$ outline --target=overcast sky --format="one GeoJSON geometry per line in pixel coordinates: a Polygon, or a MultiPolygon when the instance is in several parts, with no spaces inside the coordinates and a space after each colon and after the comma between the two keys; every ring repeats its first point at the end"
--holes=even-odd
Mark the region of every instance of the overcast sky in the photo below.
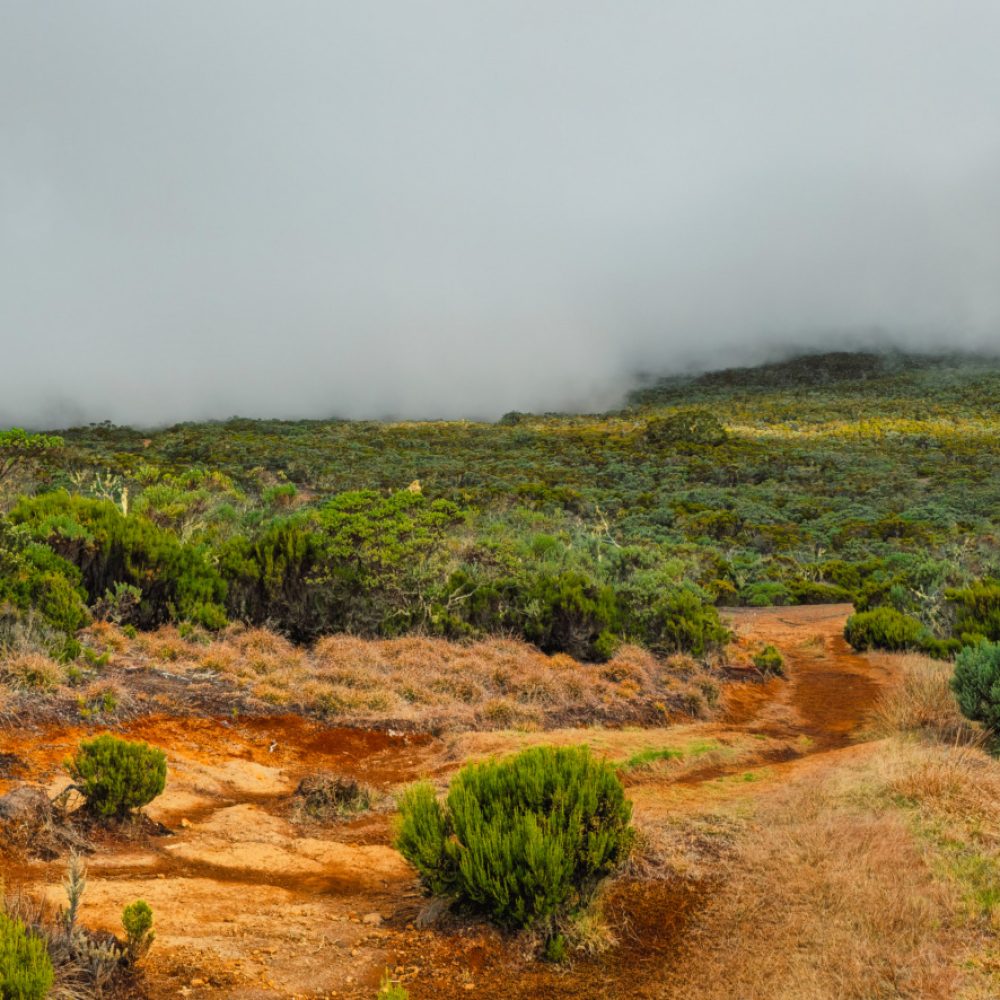
{"type": "Polygon", "coordinates": [[[394,0],[189,0],[2,0],[0,27],[0,421],[56,424],[104,418],[142,423],[224,416],[496,416],[507,410],[609,406],[634,371],[736,363],[785,343],[836,347],[875,329],[915,346],[1000,348],[1000,7],[998,0],[394,0]]]}

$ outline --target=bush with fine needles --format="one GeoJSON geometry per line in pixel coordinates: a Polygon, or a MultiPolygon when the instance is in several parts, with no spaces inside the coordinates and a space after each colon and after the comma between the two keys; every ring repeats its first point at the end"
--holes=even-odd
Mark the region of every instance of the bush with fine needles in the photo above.
{"type": "Polygon", "coordinates": [[[429,783],[414,785],[400,799],[401,818],[396,846],[418,870],[426,886],[436,894],[451,895],[507,927],[552,926],[555,916],[585,906],[600,880],[626,858],[632,844],[631,807],[614,767],[593,757],[586,748],[532,748],[509,758],[466,766],[454,778],[445,802],[439,803],[429,783]]]}
{"type": "Polygon", "coordinates": [[[983,641],[973,646],[966,647],[957,657],[951,686],[963,715],[972,720],[982,722],[986,729],[994,734],[1000,733],[1000,642],[983,641]]]}
{"type": "Polygon", "coordinates": [[[53,966],[44,941],[41,937],[27,931],[23,923],[4,914],[0,914],[0,999],[5,1000],[42,1000],[47,994],[54,980],[53,966]]]}
{"type": "Polygon", "coordinates": [[[105,734],[81,744],[74,758],[66,763],[66,767],[85,799],[88,810],[103,818],[123,818],[150,802],[164,790],[166,777],[166,758],[163,752],[143,742],[133,742],[121,739],[110,734],[105,734]]]}

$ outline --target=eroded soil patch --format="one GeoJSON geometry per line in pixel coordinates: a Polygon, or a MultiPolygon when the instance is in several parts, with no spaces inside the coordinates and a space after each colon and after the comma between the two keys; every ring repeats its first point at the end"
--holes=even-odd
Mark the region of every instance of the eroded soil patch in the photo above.
{"type": "MultiPolygon", "coordinates": [[[[712,852],[725,850],[726,835],[693,842],[689,828],[674,827],[677,816],[720,813],[773,787],[818,754],[846,752],[880,688],[892,673],[851,652],[840,637],[847,606],[733,611],[738,651],[771,642],[785,654],[789,678],[727,688],[722,721],[643,730],[565,730],[536,733],[466,733],[448,742],[416,734],[334,729],[294,716],[248,719],[153,716],[130,722],[124,733],[166,749],[170,765],[167,792],[147,811],[171,833],[102,846],[88,861],[90,880],[81,918],[92,926],[116,929],[123,905],[140,897],[156,911],[158,941],[147,962],[150,996],[305,997],[373,997],[383,968],[399,966],[414,998],[480,995],[512,997],[625,997],[658,995],[662,968],[682,952],[690,924],[713,890],[712,852]],[[291,797],[301,777],[319,771],[362,780],[388,803],[397,787],[425,774],[442,781],[464,758],[518,748],[531,742],[587,742],[616,761],[652,759],[625,774],[639,827],[664,844],[669,868],[654,879],[626,876],[609,887],[605,906],[620,943],[600,957],[576,959],[568,970],[545,965],[524,954],[523,943],[485,926],[459,922],[424,931],[411,926],[425,903],[411,870],[392,848],[388,805],[350,820],[326,824],[294,822],[291,797]],[[674,746],[684,753],[657,758],[656,749],[674,746]]],[[[24,762],[23,774],[56,792],[66,783],[60,763],[90,731],[71,727],[6,734],[3,751],[24,762]]],[[[8,879],[58,900],[63,863],[36,860],[8,871],[8,879]]]]}

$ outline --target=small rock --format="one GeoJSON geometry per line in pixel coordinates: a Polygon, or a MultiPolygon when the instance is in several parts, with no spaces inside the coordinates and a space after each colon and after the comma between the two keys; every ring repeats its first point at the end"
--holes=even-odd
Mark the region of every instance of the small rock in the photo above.
{"type": "Polygon", "coordinates": [[[185,829],[190,828],[191,824],[187,818],[182,818],[180,821],[180,827],[185,829]]]}
{"type": "Polygon", "coordinates": [[[362,919],[362,923],[366,925],[376,926],[380,926],[383,921],[382,916],[378,913],[374,912],[365,915],[362,919]]]}

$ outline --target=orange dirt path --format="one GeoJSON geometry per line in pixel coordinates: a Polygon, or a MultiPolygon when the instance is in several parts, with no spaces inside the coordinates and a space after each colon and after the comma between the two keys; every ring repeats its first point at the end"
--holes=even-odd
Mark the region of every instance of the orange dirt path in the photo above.
{"type": "MultiPolygon", "coordinates": [[[[516,941],[482,925],[462,925],[450,930],[414,930],[413,922],[425,902],[410,868],[391,847],[391,798],[395,788],[422,775],[445,777],[465,755],[511,749],[528,742],[593,740],[594,730],[532,734],[469,733],[447,744],[429,736],[331,729],[294,716],[246,720],[161,717],[137,720],[125,732],[166,749],[169,762],[168,789],[147,811],[172,831],[170,835],[101,845],[88,860],[88,887],[82,911],[83,922],[116,930],[122,906],[139,897],[148,900],[156,915],[158,939],[147,961],[149,997],[311,998],[374,997],[383,968],[403,966],[413,1000],[478,995],[517,997],[622,997],[646,995],[677,947],[710,882],[685,879],[618,879],[607,895],[607,912],[619,926],[619,945],[599,958],[578,961],[566,972],[523,956],[516,941]],[[302,775],[325,770],[358,777],[383,795],[384,806],[359,820],[328,826],[302,826],[291,819],[290,796],[302,775]]],[[[823,755],[848,753],[880,688],[892,681],[891,667],[876,665],[848,648],[841,635],[849,605],[730,610],[726,615],[736,633],[734,657],[745,659],[766,642],[777,646],[786,659],[788,679],[726,686],[720,720],[652,730],[601,731],[600,752],[627,757],[637,740],[664,747],[692,739],[714,741],[724,751],[688,766],[664,767],[628,777],[638,826],[656,829],[678,815],[717,809],[720,803],[759,795],[823,755]],[[756,780],[733,780],[752,771],[756,780]]],[[[22,758],[25,776],[57,790],[66,785],[59,764],[90,731],[80,727],[5,734],[3,750],[22,758]]],[[[7,867],[6,880],[60,901],[64,860],[7,867]]]]}

